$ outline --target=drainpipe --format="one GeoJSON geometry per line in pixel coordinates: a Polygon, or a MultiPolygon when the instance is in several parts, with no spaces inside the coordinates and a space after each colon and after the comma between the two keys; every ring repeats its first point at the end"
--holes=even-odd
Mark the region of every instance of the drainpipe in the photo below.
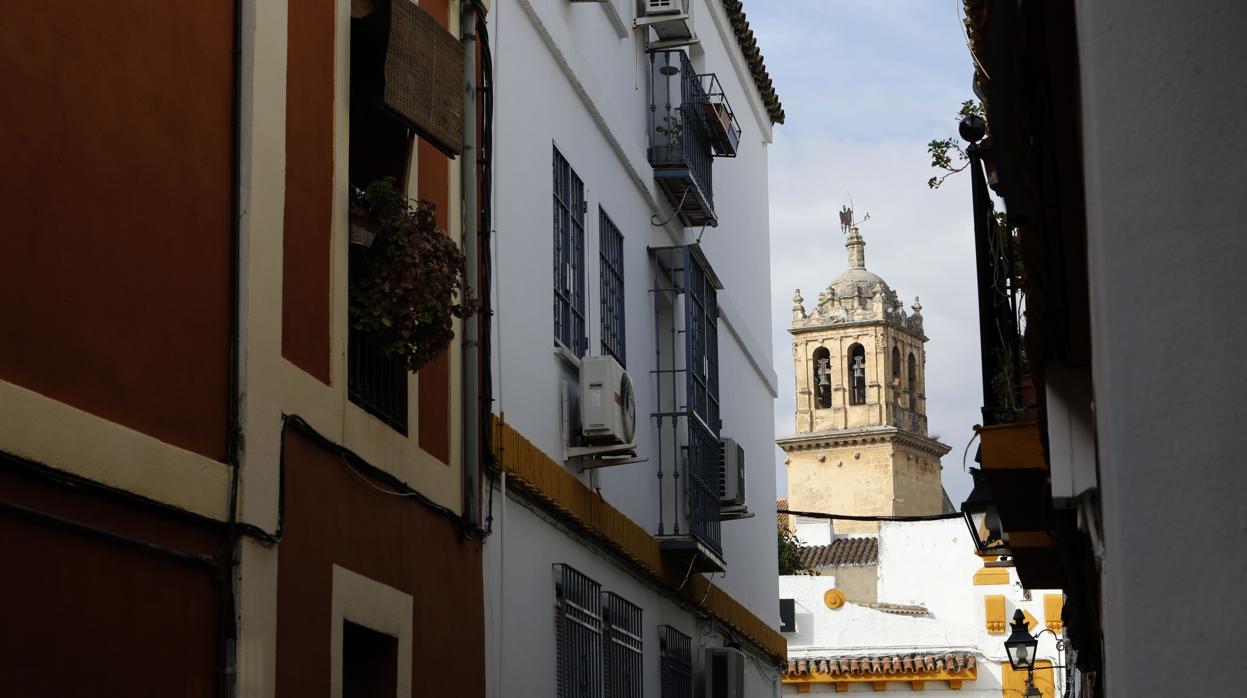
{"type": "MultiPolygon", "coordinates": [[[[463,83],[464,90],[463,141],[460,170],[463,218],[463,240],[462,247],[466,262],[468,287],[464,292],[477,298],[479,289],[478,226],[480,213],[478,203],[476,72],[476,8],[474,2],[466,1],[462,3],[460,27],[464,58],[463,83]]],[[[480,316],[466,318],[463,324],[461,372],[463,391],[462,410],[463,518],[470,526],[479,523],[480,425],[480,375],[479,346],[480,316]]]]}

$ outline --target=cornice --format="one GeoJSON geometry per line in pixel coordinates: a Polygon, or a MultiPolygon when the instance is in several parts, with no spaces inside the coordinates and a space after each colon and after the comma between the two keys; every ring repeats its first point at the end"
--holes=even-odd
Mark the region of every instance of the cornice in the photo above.
{"type": "Polygon", "coordinates": [[[889,426],[881,426],[849,430],[828,430],[817,432],[796,434],[777,439],[776,444],[786,453],[810,451],[843,446],[864,446],[882,443],[899,443],[939,458],[951,451],[951,447],[931,438],[889,426]]]}

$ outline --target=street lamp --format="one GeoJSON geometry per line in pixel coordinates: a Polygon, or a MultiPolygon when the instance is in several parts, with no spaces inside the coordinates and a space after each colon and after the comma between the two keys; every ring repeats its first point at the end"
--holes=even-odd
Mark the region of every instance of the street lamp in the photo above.
{"type": "Polygon", "coordinates": [[[1030,635],[1026,620],[1022,610],[1018,609],[1015,613],[1011,624],[1012,632],[1008,639],[1004,643],[1012,669],[1028,671],[1028,676],[1033,670],[1038,642],[1037,638],[1030,635]]]}
{"type": "Polygon", "coordinates": [[[970,471],[974,484],[971,493],[961,506],[961,510],[966,516],[966,521],[980,555],[1009,555],[1010,552],[1003,541],[1002,529],[994,500],[985,476],[980,469],[971,467],[970,471]]]}

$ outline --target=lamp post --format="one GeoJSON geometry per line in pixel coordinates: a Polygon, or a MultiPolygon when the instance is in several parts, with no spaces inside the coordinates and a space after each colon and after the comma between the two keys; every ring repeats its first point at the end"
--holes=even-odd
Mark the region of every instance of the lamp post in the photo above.
{"type": "MultiPolygon", "coordinates": [[[[1004,643],[1010,664],[1014,670],[1027,670],[1025,698],[1041,698],[1042,694],[1034,685],[1033,674],[1038,645],[1038,637],[1045,632],[1052,633],[1056,640],[1056,647],[1058,652],[1064,651],[1064,643],[1054,632],[1046,628],[1034,636],[1030,635],[1023,610],[1019,609],[1015,611],[1011,625],[1011,633],[1004,643]]],[[[1053,664],[1052,669],[1067,667],[1053,664]]]]}

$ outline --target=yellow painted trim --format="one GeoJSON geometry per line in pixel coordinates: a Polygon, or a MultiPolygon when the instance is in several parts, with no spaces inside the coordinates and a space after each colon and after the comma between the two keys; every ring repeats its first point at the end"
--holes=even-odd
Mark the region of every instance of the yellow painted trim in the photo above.
{"type": "Polygon", "coordinates": [[[977,679],[977,668],[969,668],[954,672],[944,671],[901,672],[883,675],[875,674],[836,674],[817,672],[810,672],[795,676],[784,675],[780,681],[785,685],[795,686],[799,692],[807,692],[812,685],[834,685],[836,690],[840,692],[846,691],[851,684],[872,684],[876,691],[886,690],[886,684],[890,682],[909,683],[913,690],[924,690],[925,682],[938,681],[947,681],[950,689],[959,690],[964,681],[973,681],[977,679]]]}
{"type": "Polygon", "coordinates": [[[1033,631],[1039,624],[1038,620],[1028,611],[1026,609],[1022,609],[1023,615],[1026,622],[1028,630],[1033,631]]]}
{"type": "Polygon", "coordinates": [[[17,385],[0,380],[0,446],[7,453],[210,518],[224,521],[228,516],[230,467],[223,463],[164,442],[153,437],[17,385]]]}
{"type": "Polygon", "coordinates": [[[973,580],[973,585],[995,585],[1010,584],[1010,579],[1007,568],[990,568],[984,567],[975,573],[973,580]]]}
{"type": "Polygon", "coordinates": [[[825,605],[830,609],[837,609],[842,607],[846,600],[843,592],[834,588],[826,591],[823,597],[825,605]]]}
{"type": "Polygon", "coordinates": [[[1047,470],[1038,424],[1034,421],[978,427],[981,445],[981,465],[984,470],[1047,470]]]}
{"type": "Polygon", "coordinates": [[[1044,594],[1044,603],[1045,627],[1054,632],[1059,633],[1063,628],[1062,612],[1064,599],[1062,594],[1044,594]]]}
{"type": "Polygon", "coordinates": [[[700,575],[686,576],[686,568],[668,564],[661,554],[658,543],[650,533],[581,482],[512,427],[491,414],[492,441],[497,461],[508,475],[508,483],[538,501],[567,524],[619,554],[644,573],[740,634],[779,663],[786,659],[787,641],[769,623],[758,617],[727,593],[700,575]]]}
{"type": "Polygon", "coordinates": [[[985,626],[988,633],[993,634],[1003,634],[1006,630],[1005,599],[1003,595],[987,595],[984,597],[985,619],[985,626]]]}
{"type": "MultiPolygon", "coordinates": [[[[1027,670],[1014,670],[1008,661],[1001,663],[1002,671],[1001,678],[1002,694],[1003,698],[1018,698],[1025,693],[1028,674],[1027,670]]],[[[1034,684],[1044,698],[1055,698],[1055,686],[1054,671],[1051,660],[1036,660],[1033,675],[1034,684]]]]}
{"type": "Polygon", "coordinates": [[[1055,540],[1049,532],[1043,531],[1011,531],[1007,534],[1009,547],[1013,549],[1032,548],[1046,548],[1055,546],[1055,540]]]}

